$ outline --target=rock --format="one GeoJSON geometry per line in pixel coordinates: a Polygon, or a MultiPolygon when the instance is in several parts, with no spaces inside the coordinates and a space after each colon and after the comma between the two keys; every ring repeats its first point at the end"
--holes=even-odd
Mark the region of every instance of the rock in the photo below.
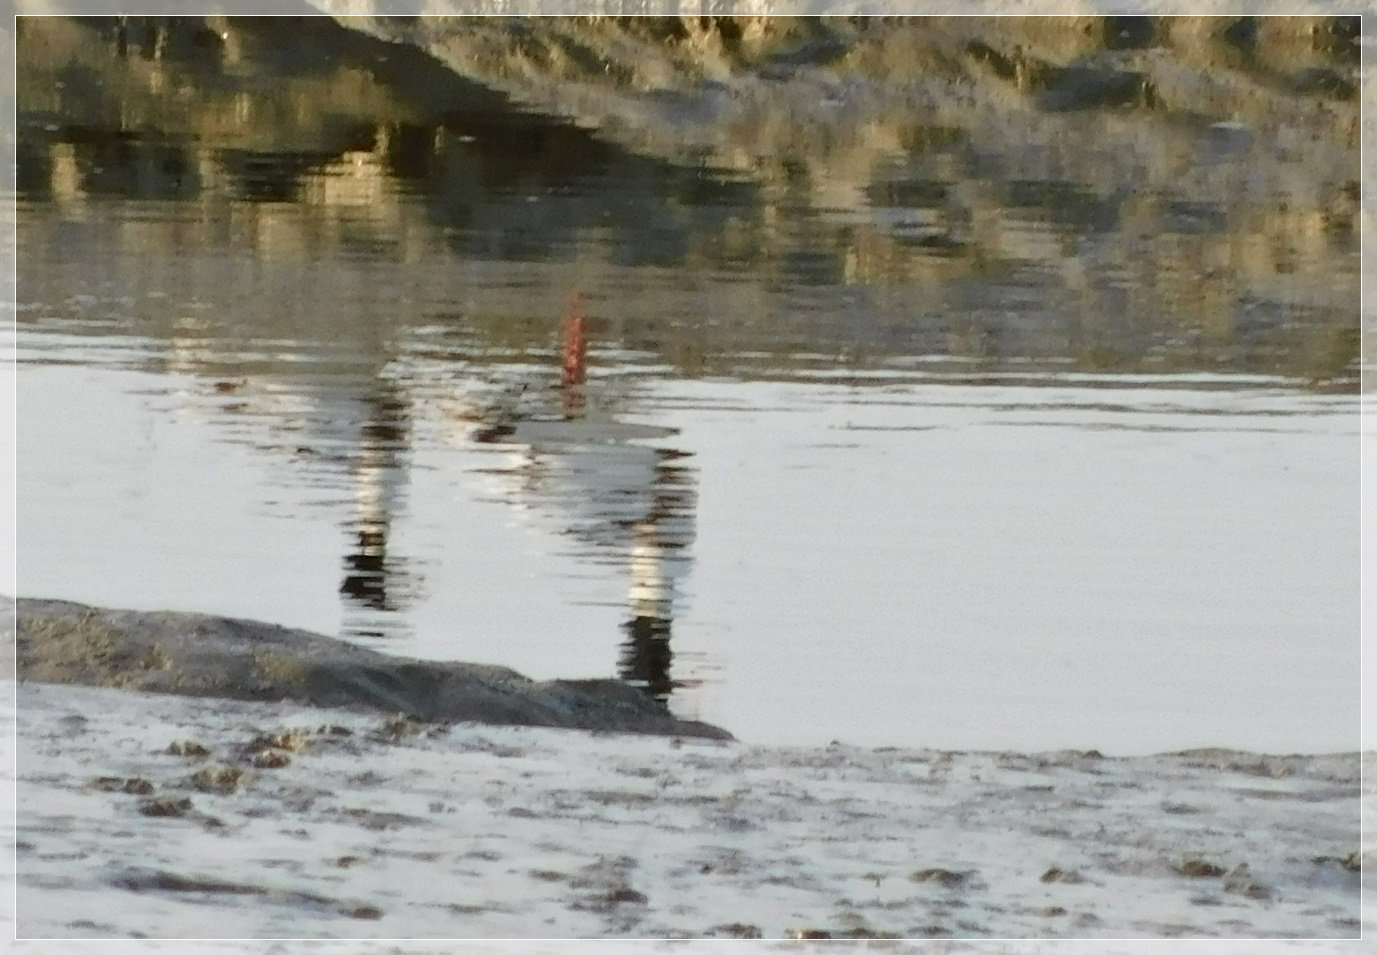
{"type": "Polygon", "coordinates": [[[903,937],[896,933],[881,931],[863,927],[857,927],[833,933],[831,937],[840,939],[867,940],[894,940],[903,937]]]}
{"type": "Polygon", "coordinates": [[[138,810],[142,815],[153,817],[181,817],[187,815],[192,809],[192,803],[190,799],[185,797],[178,798],[168,797],[155,797],[139,801],[138,810]]]}
{"type": "Polygon", "coordinates": [[[275,749],[299,752],[307,747],[309,740],[308,734],[303,731],[284,731],[273,734],[260,734],[249,741],[244,748],[246,752],[255,752],[267,749],[275,749]]]}
{"type": "Polygon", "coordinates": [[[1226,871],[1223,867],[1198,858],[1189,858],[1173,868],[1179,874],[1191,878],[1198,878],[1215,877],[1224,875],[1226,871]]]}
{"type": "Polygon", "coordinates": [[[222,765],[206,767],[200,770],[191,777],[192,784],[201,791],[219,794],[230,794],[237,790],[245,775],[245,771],[237,767],[222,765]]]}
{"type": "Polygon", "coordinates": [[[140,795],[148,795],[154,791],[154,785],[148,780],[141,778],[98,777],[91,782],[91,787],[104,791],[114,791],[140,795]]]}
{"type": "MultiPolygon", "coordinates": [[[[432,662],[384,654],[330,637],[259,622],[189,613],[148,612],[92,607],[66,601],[23,599],[17,601],[17,671],[22,680],[131,688],[154,692],[251,700],[289,700],[319,706],[364,706],[393,716],[384,730],[404,734],[413,722],[438,724],[465,721],[510,725],[526,725],[730,740],[732,734],[706,723],[677,719],[661,704],[631,685],[614,679],[536,681],[503,667],[453,662],[432,662]]],[[[292,733],[292,750],[302,734],[292,733]]]]}
{"type": "Polygon", "coordinates": [[[1316,865],[1337,864],[1346,871],[1353,873],[1361,873],[1361,856],[1359,850],[1355,850],[1342,857],[1324,855],[1313,857],[1311,861],[1316,865]]]}
{"type": "Polygon", "coordinates": [[[1081,884],[1085,879],[1075,870],[1064,870],[1053,866],[1041,875],[1040,881],[1044,883],[1058,882],[1068,884],[1081,884]]]}
{"type": "Polygon", "coordinates": [[[386,719],[376,734],[377,737],[391,741],[396,741],[428,732],[424,723],[409,714],[400,713],[386,719]]]}
{"type": "Polygon", "coordinates": [[[910,875],[910,879],[915,882],[935,882],[946,888],[957,888],[966,884],[970,873],[958,872],[942,868],[933,867],[916,871],[910,875]]]}
{"type": "Polygon", "coordinates": [[[167,753],[171,755],[176,755],[191,758],[203,758],[209,756],[209,749],[202,744],[189,740],[175,741],[168,746],[167,753]]]}
{"type": "Polygon", "coordinates": [[[269,749],[254,754],[250,761],[255,768],[266,769],[281,768],[290,764],[291,760],[290,756],[281,750],[269,749]]]}
{"type": "Polygon", "coordinates": [[[1163,812],[1173,815],[1188,815],[1197,814],[1201,811],[1194,806],[1185,803],[1169,802],[1164,802],[1162,805],[1163,812]]]}
{"type": "Polygon", "coordinates": [[[1271,890],[1266,886],[1252,878],[1247,863],[1242,863],[1233,870],[1225,877],[1222,888],[1226,892],[1257,900],[1264,900],[1271,897],[1271,890]]]}

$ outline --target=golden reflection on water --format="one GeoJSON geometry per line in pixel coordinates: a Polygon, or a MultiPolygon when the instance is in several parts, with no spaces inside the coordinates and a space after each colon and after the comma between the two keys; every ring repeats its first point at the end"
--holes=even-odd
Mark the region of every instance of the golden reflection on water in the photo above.
{"type": "MultiPolygon", "coordinates": [[[[1357,270],[1356,153],[1328,141],[1306,142],[1288,125],[1253,128],[1227,122],[1130,121],[1110,111],[1014,118],[1006,136],[960,122],[873,135],[858,159],[831,176],[805,163],[765,163],[747,176],[638,158],[571,127],[497,110],[504,100],[412,53],[318,23],[305,28],[300,56],[283,37],[232,24],[157,33],[116,56],[109,28],[58,20],[26,22],[20,41],[21,193],[65,221],[96,200],[181,202],[175,218],[129,209],[112,217],[123,261],[226,246],[275,266],[334,258],[408,265],[412,302],[425,307],[428,272],[527,265],[520,275],[481,279],[464,304],[477,333],[502,337],[503,350],[536,348],[548,331],[542,314],[572,286],[596,295],[605,337],[655,351],[693,373],[731,368],[733,353],[838,353],[863,365],[899,354],[947,355],[996,367],[1013,359],[1071,360],[1085,369],[1266,371],[1320,383],[1355,383],[1357,270]]],[[[311,312],[316,289],[276,287],[272,299],[311,312]]],[[[383,321],[413,322],[403,309],[383,321]]]]}

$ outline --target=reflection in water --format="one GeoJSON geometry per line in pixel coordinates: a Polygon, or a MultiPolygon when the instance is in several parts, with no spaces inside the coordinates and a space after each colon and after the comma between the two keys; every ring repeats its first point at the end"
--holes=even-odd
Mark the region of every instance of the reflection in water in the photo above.
{"type": "Polygon", "coordinates": [[[660,451],[652,492],[652,507],[632,528],[630,607],[632,617],[623,625],[627,635],[620,658],[619,676],[641,687],[658,700],[667,701],[676,684],[670,677],[673,656],[670,645],[676,587],[690,564],[688,548],[693,538],[695,498],[690,470],[672,463],[682,455],[672,451],[660,451]]]}
{"type": "Polygon", "coordinates": [[[571,419],[582,416],[586,403],[585,387],[586,379],[587,344],[585,321],[582,313],[578,294],[574,293],[567,308],[562,329],[562,349],[561,385],[565,417],[571,419]]]}
{"type": "MultiPolygon", "coordinates": [[[[21,22],[18,73],[19,306],[23,361],[125,367],[167,376],[176,409],[145,410],[144,428],[209,410],[218,436],[275,475],[258,506],[271,511],[283,485],[298,490],[315,512],[273,513],[291,535],[329,512],[328,566],[308,585],[351,635],[419,636],[429,653],[501,661],[524,629],[531,663],[564,651],[554,675],[620,675],[664,700],[735,653],[756,672],[727,672],[746,698],[782,659],[793,663],[859,620],[876,646],[902,630],[887,670],[919,687],[930,671],[912,648],[914,609],[866,598],[846,618],[819,625],[810,594],[756,605],[729,564],[774,546],[742,518],[817,508],[845,523],[819,483],[838,474],[833,499],[930,469],[925,496],[876,498],[902,515],[919,513],[925,498],[1025,468],[1056,491],[1106,494],[1096,514],[1069,496],[1046,535],[1000,557],[993,593],[1012,570],[1126,509],[1150,529],[1165,505],[1150,496],[1208,460],[1190,404],[1209,390],[1208,436],[1252,434],[1236,409],[1266,388],[1268,422],[1329,392],[1356,391],[1359,192],[1355,151],[1310,145],[1307,113],[1296,127],[1211,116],[1017,111],[990,124],[960,105],[858,142],[855,161],[828,166],[780,156],[726,168],[639,156],[577,125],[528,114],[416,50],[363,37],[330,22],[53,20],[21,22]],[[1144,456],[1125,476],[1154,475],[1136,499],[1057,467],[1064,446],[1114,428],[1144,456]],[[525,550],[495,532],[474,546],[461,535],[493,470],[512,509],[562,533],[525,550]],[[693,411],[646,396],[701,383],[712,399],[693,411]],[[481,561],[502,567],[485,581],[498,597],[465,591],[465,574],[481,561]],[[713,505],[700,507],[698,462],[713,462],[713,505]],[[803,383],[778,409],[762,380],[803,383]],[[554,610],[528,622],[523,604],[536,589],[554,610]],[[726,465],[762,469],[731,489],[726,465]],[[449,576],[449,586],[426,587],[420,569],[449,576]],[[689,465],[671,424],[684,429],[695,455],[689,465]],[[582,290],[559,325],[559,304],[572,287],[582,290]],[[506,396],[487,414],[472,409],[493,392],[506,396]],[[767,454],[756,445],[794,434],[767,454]],[[739,437],[761,420],[770,434],[739,437]]],[[[780,519],[804,571],[761,570],[762,591],[812,579],[819,566],[872,575],[912,567],[928,525],[894,531],[874,517],[885,569],[875,569],[848,525],[830,546],[813,522],[780,519]]],[[[960,519],[987,520],[960,495],[932,514],[933,548],[976,558],[1034,512],[1007,515],[997,540],[969,540],[960,519]]],[[[1163,567],[1188,567],[1199,552],[1258,551],[1204,522],[1160,543],[1163,567]]],[[[1066,568],[1032,593],[1092,595],[1063,551],[1066,568]]],[[[950,593],[965,593],[981,567],[936,559],[950,593]]],[[[1344,631],[1321,607],[1287,639],[1344,631]]],[[[1274,628],[1275,609],[1239,607],[1240,631],[1274,628]]],[[[1067,618],[1059,605],[1021,622],[1055,635],[1067,618]]],[[[1141,582],[1143,607],[1174,606],[1179,594],[1141,582]]],[[[1264,580],[1280,594],[1293,578],[1266,569],[1232,584],[1264,580]]],[[[1205,647],[1222,621],[1180,627],[1205,647]]],[[[982,609],[948,606],[945,633],[982,609]]],[[[1313,500],[1279,476],[1277,500],[1313,500]]],[[[152,480],[177,482],[175,462],[162,461],[152,480]]],[[[160,582],[153,578],[135,599],[157,605],[160,582]]],[[[1279,436],[1261,463],[1294,448],[1279,436]]]]}
{"type": "Polygon", "coordinates": [[[693,471],[684,464],[685,452],[649,445],[643,442],[673,436],[672,429],[630,425],[597,411],[576,419],[536,414],[513,421],[501,435],[486,426],[474,432],[485,442],[517,447],[523,451],[503,473],[508,477],[512,503],[541,508],[588,550],[588,560],[625,569],[629,574],[628,611],[618,673],[664,702],[678,683],[671,676],[670,640],[677,589],[690,568],[696,504],[693,471]]]}
{"type": "Polygon", "coordinates": [[[434,272],[454,268],[458,279],[485,263],[506,272],[463,283],[463,321],[484,349],[529,354],[543,346],[549,305],[573,283],[598,296],[607,336],[689,374],[796,375],[842,358],[850,369],[882,368],[914,355],[967,371],[1064,370],[1156,372],[1219,371],[1284,374],[1323,389],[1355,389],[1358,187],[1353,157],[1339,148],[1308,163],[1279,130],[1222,122],[1159,123],[1120,142],[1115,120],[1093,113],[1051,114],[1009,142],[990,129],[957,123],[908,127],[847,177],[824,181],[800,164],[763,165],[757,174],[660,161],[628,153],[574,125],[515,111],[497,94],[457,77],[416,51],[381,43],[325,23],[293,24],[311,38],[300,51],[272,29],[251,20],[210,29],[193,20],[157,62],[94,55],[91,42],[115,44],[114,33],[60,21],[27,26],[20,47],[19,186],[25,198],[184,200],[204,213],[178,230],[185,241],[251,241],[263,257],[319,256],[323,249],[408,263],[421,295],[456,291],[434,272]],[[198,37],[240,52],[233,66],[199,54],[198,37]],[[174,83],[192,97],[173,111],[163,90],[174,83]]]}
{"type": "Polygon", "coordinates": [[[377,626],[377,615],[406,609],[398,597],[398,578],[405,578],[405,564],[387,551],[392,523],[403,507],[408,468],[406,454],[410,441],[409,399],[391,382],[381,377],[363,402],[368,413],[359,430],[358,444],[350,475],[354,490],[354,514],[347,528],[353,537],[344,558],[344,578],[339,590],[346,602],[345,627],[355,635],[382,636],[386,631],[377,626]]]}
{"type": "Polygon", "coordinates": [[[644,444],[645,440],[672,437],[674,431],[627,424],[596,405],[590,408],[587,390],[587,353],[586,320],[578,293],[571,296],[561,328],[560,414],[533,407],[543,392],[522,386],[514,394],[517,401],[530,395],[523,410],[502,401],[470,435],[476,442],[523,447],[523,452],[508,473],[513,479],[513,502],[550,508],[561,525],[593,548],[599,560],[629,569],[629,618],[622,624],[626,635],[617,669],[619,676],[666,704],[678,682],[671,676],[673,656],[670,646],[676,589],[690,567],[696,500],[693,472],[684,462],[687,452],[644,444]]]}

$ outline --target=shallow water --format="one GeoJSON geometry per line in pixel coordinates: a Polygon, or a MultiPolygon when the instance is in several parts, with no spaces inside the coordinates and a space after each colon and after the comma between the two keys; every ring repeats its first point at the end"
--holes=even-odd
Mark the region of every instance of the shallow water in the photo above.
{"type": "MultiPolygon", "coordinates": [[[[1358,748],[1358,401],[1353,395],[1357,240],[1334,228],[1261,253],[1245,234],[1257,222],[1251,185],[1299,173],[1264,144],[1219,150],[1220,129],[1176,130],[1209,176],[1127,193],[1036,149],[989,156],[952,129],[888,158],[861,192],[639,158],[573,127],[512,112],[337,118],[314,126],[230,124],[196,134],[119,132],[68,105],[25,107],[21,84],[18,329],[20,594],[240,615],[341,635],[403,654],[503,663],[536,677],[621,675],[750,741],[1031,749],[1080,745],[1123,754],[1204,745],[1310,752],[1358,748]],[[562,321],[574,310],[588,340],[587,383],[561,385],[562,321]]],[[[280,101],[311,94],[320,78],[287,76],[280,101]]]]}

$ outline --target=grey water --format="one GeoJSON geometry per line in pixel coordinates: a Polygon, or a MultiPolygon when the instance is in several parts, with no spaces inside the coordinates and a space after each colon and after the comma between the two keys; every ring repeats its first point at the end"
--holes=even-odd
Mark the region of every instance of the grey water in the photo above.
{"type": "MultiPolygon", "coordinates": [[[[1139,198],[1083,178],[977,152],[958,128],[888,156],[845,208],[823,186],[635,155],[575,125],[515,110],[414,111],[400,118],[259,126],[218,120],[195,132],[135,129],[100,111],[26,99],[20,84],[17,325],[5,335],[17,400],[18,593],[120,606],[217,612],[308,628],[405,655],[502,663],[535,678],[616,676],[638,683],[682,715],[713,721],[752,741],[1016,749],[1079,747],[1128,754],[1209,745],[1311,753],[1359,745],[1359,510],[1356,229],[1300,235],[1286,248],[1250,245],[1249,203],[1160,187],[1146,241],[1139,198]],[[585,382],[560,375],[570,314],[588,341],[585,382]]],[[[1254,152],[1208,153],[1220,132],[1179,134],[1210,158],[1216,190],[1256,180],[1254,152]]]]}

